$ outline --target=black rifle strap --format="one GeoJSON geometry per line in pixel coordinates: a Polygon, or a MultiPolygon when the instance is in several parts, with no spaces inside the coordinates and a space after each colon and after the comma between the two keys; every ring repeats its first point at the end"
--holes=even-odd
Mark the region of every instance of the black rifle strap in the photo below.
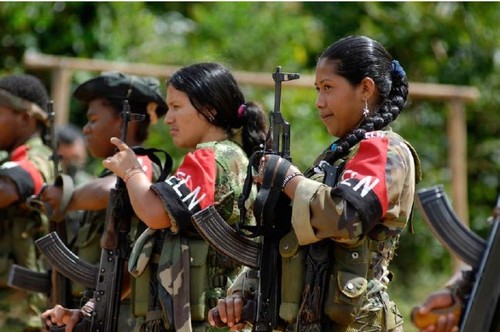
{"type": "Polygon", "coordinates": [[[273,211],[281,193],[281,186],[286,176],[286,172],[290,167],[290,162],[276,155],[270,155],[264,170],[264,175],[262,180],[262,184],[255,200],[254,212],[257,219],[257,224],[263,225],[265,219],[267,223],[274,221],[273,211]]]}
{"type": "Polygon", "coordinates": [[[247,168],[247,173],[242,191],[242,192],[238,198],[238,206],[240,213],[240,219],[238,223],[236,223],[236,228],[238,232],[246,227],[245,222],[247,210],[245,204],[250,195],[253,184],[253,168],[256,163],[256,159],[260,159],[264,152],[262,151],[256,151],[250,156],[247,168]]]}
{"type": "Polygon", "coordinates": [[[263,180],[254,203],[254,213],[257,223],[256,227],[249,226],[243,227],[249,231],[253,231],[252,236],[259,236],[268,231],[267,228],[272,227],[275,219],[276,213],[281,211],[276,211],[276,205],[282,193],[282,184],[286,176],[288,168],[292,165],[289,161],[276,155],[270,155],[263,171],[263,180]]]}
{"type": "Polygon", "coordinates": [[[131,149],[138,155],[143,155],[147,156],[150,160],[159,166],[161,170],[161,174],[157,180],[157,182],[163,182],[170,173],[172,169],[173,164],[172,157],[165,151],[160,149],[152,148],[146,148],[138,146],[135,146],[131,149]],[[163,167],[160,158],[156,154],[157,152],[165,154],[165,162],[163,167]]]}
{"type": "Polygon", "coordinates": [[[327,290],[328,274],[331,263],[331,251],[332,245],[330,239],[321,241],[307,246],[305,284],[302,296],[302,300],[297,319],[296,331],[303,331],[310,332],[314,331],[319,332],[322,330],[321,323],[324,296],[327,290]]]}
{"type": "MultiPolygon", "coordinates": [[[[324,303],[324,296],[328,290],[328,276],[333,263],[332,258],[332,241],[329,239],[325,239],[307,246],[305,283],[302,295],[302,301],[300,306],[296,324],[296,330],[309,332],[322,331],[322,315],[324,303]]],[[[336,186],[344,164],[338,165],[331,165],[326,161],[321,161],[318,166],[325,174],[323,182],[332,188],[336,186]]]]}

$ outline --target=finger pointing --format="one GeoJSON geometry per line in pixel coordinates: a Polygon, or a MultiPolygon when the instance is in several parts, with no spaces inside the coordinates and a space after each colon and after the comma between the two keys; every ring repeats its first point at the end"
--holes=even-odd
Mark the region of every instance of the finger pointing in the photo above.
{"type": "Polygon", "coordinates": [[[121,151],[125,150],[129,148],[127,144],[122,141],[118,138],[116,137],[112,137],[110,140],[111,143],[113,144],[121,151]]]}

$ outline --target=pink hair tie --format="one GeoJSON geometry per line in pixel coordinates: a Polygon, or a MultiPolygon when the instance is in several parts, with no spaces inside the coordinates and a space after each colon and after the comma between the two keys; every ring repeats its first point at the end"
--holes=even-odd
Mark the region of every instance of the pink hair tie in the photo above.
{"type": "Polygon", "coordinates": [[[238,108],[237,114],[238,118],[242,118],[243,117],[246,110],[246,106],[247,105],[243,104],[238,108]]]}

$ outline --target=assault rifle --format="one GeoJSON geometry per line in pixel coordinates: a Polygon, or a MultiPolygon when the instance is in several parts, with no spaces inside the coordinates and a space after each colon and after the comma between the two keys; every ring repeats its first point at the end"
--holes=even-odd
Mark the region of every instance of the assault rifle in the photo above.
{"type": "MultiPolygon", "coordinates": [[[[96,331],[117,332],[121,292],[124,268],[124,264],[129,255],[130,243],[129,235],[131,218],[133,212],[125,185],[121,178],[117,178],[115,188],[110,191],[105,227],[100,244],[102,249],[98,268],[89,264],[85,264],[80,260],[62,243],[56,233],[52,232],[36,241],[38,247],[58,270],[74,281],[78,282],[89,288],[95,288],[93,299],[95,303],[94,309],[90,317],[83,318],[74,329],[74,331],[96,331]]],[[[129,101],[125,100],[121,114],[122,118],[121,139],[125,141],[129,121],[143,119],[145,115],[130,113],[129,101]]],[[[64,331],[64,327],[51,326],[51,331],[64,331]]]]}
{"type": "Polygon", "coordinates": [[[251,156],[243,192],[238,201],[240,212],[240,221],[235,230],[228,225],[217,212],[213,205],[193,215],[193,222],[198,231],[212,247],[240,264],[248,266],[258,270],[259,285],[256,302],[248,301],[243,313],[244,319],[253,324],[253,331],[271,331],[277,328],[280,322],[279,313],[281,294],[280,284],[281,278],[281,257],[279,251],[279,241],[290,229],[290,200],[281,193],[281,186],[290,165],[290,125],[283,117],[280,110],[281,98],[281,82],[300,78],[299,74],[281,72],[281,67],[277,67],[272,76],[275,82],[275,98],[274,109],[271,114],[270,121],[271,128],[267,136],[268,143],[272,131],[272,149],[268,151],[258,151],[251,156]],[[254,214],[257,222],[257,226],[245,226],[243,222],[246,214],[245,202],[251,190],[253,173],[252,169],[254,162],[264,154],[270,154],[263,176],[263,182],[259,189],[254,206],[254,214]],[[256,243],[248,238],[260,237],[260,242],[256,243]],[[255,307],[256,313],[247,312],[255,307]],[[278,165],[279,157],[285,158],[278,165]]]}
{"type": "MultiPolygon", "coordinates": [[[[60,304],[66,307],[70,302],[70,281],[55,269],[45,273],[31,270],[27,268],[14,264],[9,271],[8,282],[9,286],[19,289],[43,293],[50,297],[51,305],[60,304]]],[[[48,101],[47,106],[49,129],[48,138],[52,151],[51,159],[53,163],[55,185],[62,186],[64,192],[72,192],[73,182],[70,177],[64,174],[59,174],[59,167],[60,157],[57,150],[57,141],[55,131],[55,114],[53,110],[53,101],[48,101]]],[[[49,216],[50,222],[50,230],[60,235],[62,242],[67,243],[67,232],[66,225],[64,221],[64,215],[51,210],[50,207],[39,200],[38,196],[29,197],[28,203],[36,208],[44,211],[49,216]]],[[[62,204],[66,205],[70,197],[64,197],[65,201],[62,204]]]]}
{"type": "MultiPolygon", "coordinates": [[[[496,216],[493,220],[492,227],[488,239],[484,240],[465,226],[458,218],[451,207],[442,186],[440,185],[418,191],[417,203],[427,223],[440,242],[464,262],[471,266],[474,277],[472,290],[467,299],[465,309],[461,318],[460,327],[460,332],[493,331],[499,330],[499,326],[493,326],[494,315],[498,308],[500,296],[500,284],[497,279],[500,274],[500,217],[496,216]]],[[[416,325],[421,324],[425,326],[435,322],[438,316],[437,314],[433,316],[433,322],[421,322],[423,318],[415,314],[411,316],[416,325]]],[[[496,209],[500,208],[500,195],[496,203],[496,209]]]]}

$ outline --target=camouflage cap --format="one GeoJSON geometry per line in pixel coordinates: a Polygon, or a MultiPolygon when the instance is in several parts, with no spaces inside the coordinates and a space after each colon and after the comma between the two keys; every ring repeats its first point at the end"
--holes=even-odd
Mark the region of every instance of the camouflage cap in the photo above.
{"type": "Polygon", "coordinates": [[[83,83],[77,87],[73,94],[75,98],[83,102],[88,102],[99,97],[104,98],[142,102],[147,104],[152,103],[156,103],[156,114],[159,118],[167,112],[167,106],[163,97],[160,92],[160,84],[158,80],[150,77],[141,77],[130,75],[126,75],[119,72],[105,72],[99,76],[83,83]]]}

